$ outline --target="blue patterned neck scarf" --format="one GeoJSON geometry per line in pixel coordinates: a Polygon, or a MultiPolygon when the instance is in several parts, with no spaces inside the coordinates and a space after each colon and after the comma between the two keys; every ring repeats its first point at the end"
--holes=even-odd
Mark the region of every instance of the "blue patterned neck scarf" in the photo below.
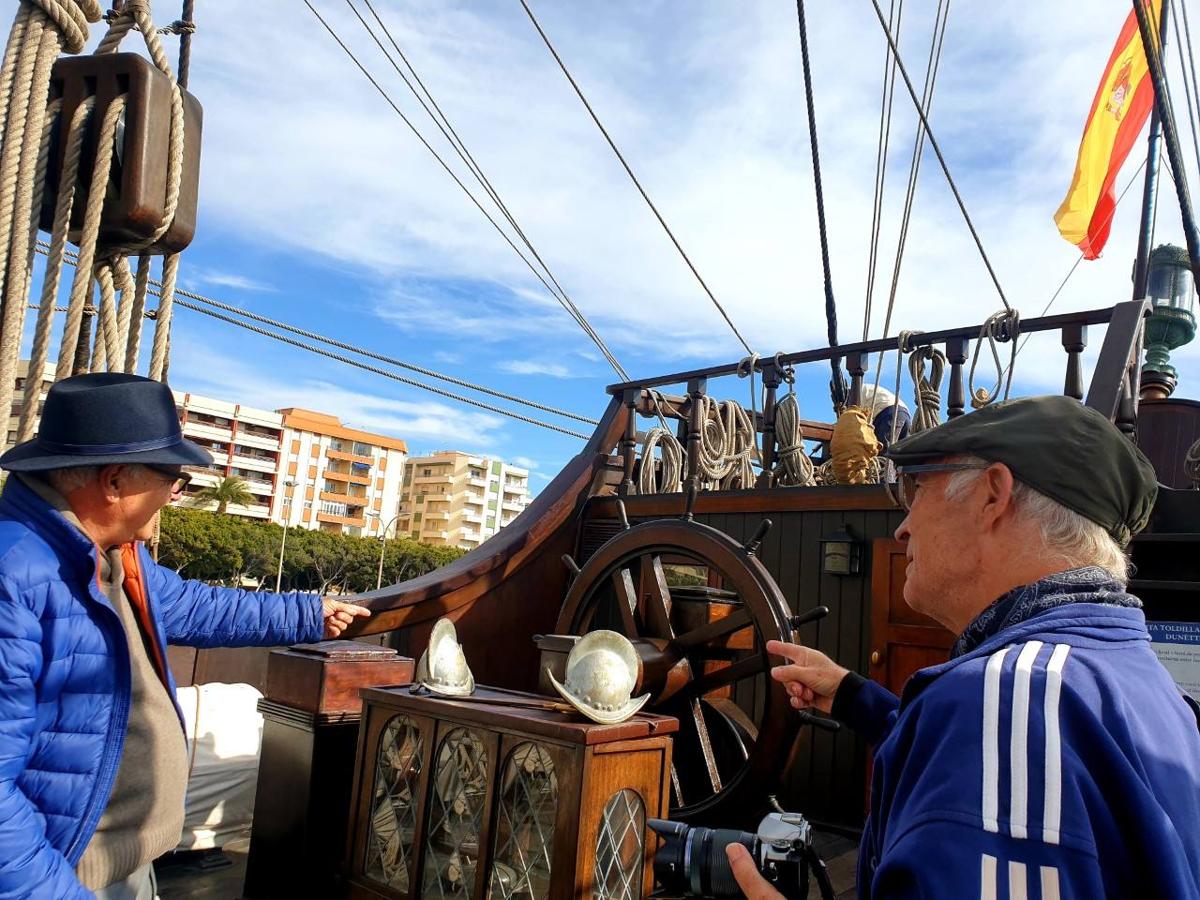
{"type": "Polygon", "coordinates": [[[1141,608],[1141,601],[1126,592],[1124,587],[1102,568],[1091,566],[1056,573],[1031,584],[1018,587],[1002,596],[982,611],[966,628],[953,646],[951,659],[969,652],[1004,629],[1014,625],[1052,608],[1071,603],[1086,603],[1141,608]]]}

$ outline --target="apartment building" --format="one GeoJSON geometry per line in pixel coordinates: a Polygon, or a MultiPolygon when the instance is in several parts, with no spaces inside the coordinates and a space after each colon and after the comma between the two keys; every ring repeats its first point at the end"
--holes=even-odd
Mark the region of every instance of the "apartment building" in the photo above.
{"type": "Polygon", "coordinates": [[[181,504],[194,505],[197,492],[228,477],[237,477],[243,480],[254,499],[247,505],[230,504],[227,513],[259,519],[269,519],[276,497],[284,436],[283,418],[279,413],[221,400],[174,391],[184,437],[209,450],[215,460],[209,467],[185,467],[193,476],[181,504]]]}
{"type": "Polygon", "coordinates": [[[410,459],[404,469],[403,491],[396,531],[428,545],[474,548],[508,524],[528,505],[528,470],[510,465],[501,460],[478,456],[456,451],[444,451],[410,459]]]}
{"type": "Polygon", "coordinates": [[[280,409],[283,423],[285,452],[279,471],[279,484],[271,514],[274,521],[307,528],[356,535],[378,535],[391,526],[399,506],[407,449],[403,440],[345,427],[336,416],[298,408],[280,409]]]}
{"type": "MultiPolygon", "coordinates": [[[[20,416],[23,408],[25,385],[28,374],[29,360],[19,360],[15,386],[15,392],[11,408],[6,437],[0,452],[14,445],[17,441],[20,416]]],[[[55,378],[55,364],[51,362],[46,364],[43,369],[41,386],[39,394],[37,415],[40,422],[41,407],[45,400],[47,392],[54,382],[55,378]]]]}

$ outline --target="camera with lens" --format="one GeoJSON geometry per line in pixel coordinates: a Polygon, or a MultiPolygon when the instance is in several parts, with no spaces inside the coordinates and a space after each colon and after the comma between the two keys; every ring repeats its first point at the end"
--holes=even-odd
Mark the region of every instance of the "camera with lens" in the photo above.
{"type": "Polygon", "coordinates": [[[748,850],[761,875],[788,900],[808,900],[810,871],[817,880],[823,897],[833,897],[823,863],[812,847],[811,826],[800,814],[774,812],[768,814],[753,833],[729,829],[713,829],[651,818],[647,824],[660,838],[662,843],[654,858],[654,873],[658,888],[656,894],[715,898],[741,897],[742,893],[733,875],[725,850],[727,844],[740,843],[748,850]]]}

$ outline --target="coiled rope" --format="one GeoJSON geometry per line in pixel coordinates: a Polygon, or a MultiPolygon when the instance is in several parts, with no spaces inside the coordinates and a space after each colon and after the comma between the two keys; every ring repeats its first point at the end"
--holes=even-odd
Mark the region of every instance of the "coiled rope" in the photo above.
{"type": "Polygon", "coordinates": [[[937,426],[940,422],[941,397],[940,389],[947,360],[945,354],[939,349],[927,345],[916,349],[909,355],[909,369],[914,388],[914,411],[910,427],[911,433],[917,433],[937,426]],[[927,361],[930,365],[930,374],[927,378],[925,371],[927,361]]]}
{"type": "Polygon", "coordinates": [[[639,494],[670,493],[682,491],[683,457],[683,448],[675,435],[662,426],[655,426],[645,433],[642,445],[637,487],[639,494]],[[657,479],[654,452],[657,448],[661,456],[661,462],[657,469],[657,479]]]}
{"type": "Polygon", "coordinates": [[[800,425],[800,409],[794,392],[790,392],[778,402],[775,411],[775,428],[777,444],[777,461],[772,475],[775,484],[782,486],[808,486],[814,484],[814,464],[805,452],[803,431],[800,425]]]}
{"type": "Polygon", "coordinates": [[[1191,446],[1185,457],[1184,464],[1184,472],[1192,483],[1194,489],[1200,490],[1200,439],[1191,446]]]}
{"type": "Polygon", "coordinates": [[[982,325],[976,344],[969,373],[968,383],[972,407],[978,411],[996,400],[1003,386],[1003,400],[1009,399],[1015,363],[1019,330],[1019,311],[1010,308],[993,314],[982,325]],[[994,389],[976,388],[974,382],[976,367],[981,355],[981,348],[985,338],[992,356],[996,374],[996,383],[994,389]],[[1010,358],[1007,370],[1002,366],[997,343],[1006,341],[1010,343],[1010,358]]]}

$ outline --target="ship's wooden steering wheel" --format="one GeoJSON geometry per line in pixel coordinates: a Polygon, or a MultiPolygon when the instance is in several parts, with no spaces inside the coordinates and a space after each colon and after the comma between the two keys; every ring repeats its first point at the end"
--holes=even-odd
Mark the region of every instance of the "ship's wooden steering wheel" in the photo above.
{"type": "Polygon", "coordinates": [[[754,553],[770,523],[766,520],[757,537],[745,546],[712,527],[685,519],[647,521],[622,531],[599,548],[574,577],[556,624],[557,633],[581,635],[601,627],[618,631],[633,640],[642,663],[636,694],[651,692],[650,710],[678,717],[681,729],[675,737],[671,781],[671,818],[732,828],[761,812],[783,773],[803,718],[791,709],[784,687],[768,676],[772,662],[764,650],[766,640],[791,640],[793,621],[780,588],[754,553]],[[680,566],[705,572],[707,587],[671,586],[680,566]]]}

